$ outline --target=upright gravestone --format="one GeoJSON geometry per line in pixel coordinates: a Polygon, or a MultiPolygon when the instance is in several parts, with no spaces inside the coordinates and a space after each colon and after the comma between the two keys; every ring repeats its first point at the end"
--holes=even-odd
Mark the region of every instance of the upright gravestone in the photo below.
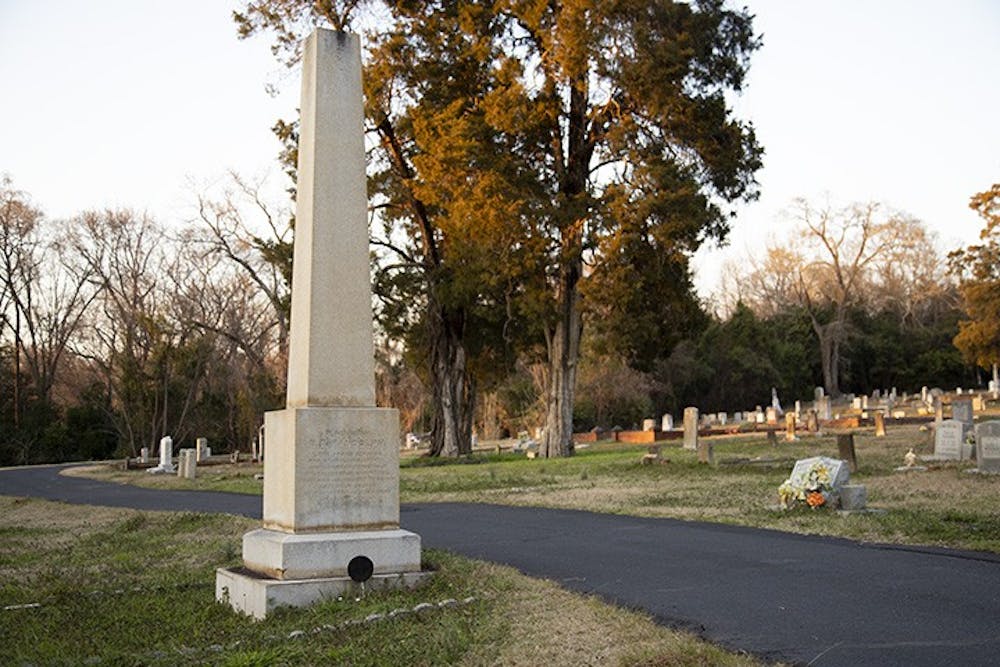
{"type": "Polygon", "coordinates": [[[173,442],[171,436],[165,436],[160,440],[159,453],[159,463],[156,467],[147,469],[147,473],[158,474],[171,474],[176,471],[172,463],[173,454],[172,449],[173,442]]]}
{"type": "Polygon", "coordinates": [[[964,424],[955,420],[944,420],[936,425],[934,439],[934,455],[930,459],[943,460],[959,460],[962,456],[962,447],[964,439],[964,424]]]}
{"type": "Polygon", "coordinates": [[[827,421],[831,420],[832,416],[830,400],[829,396],[821,396],[816,402],[816,409],[818,420],[827,421]]]}
{"type": "Polygon", "coordinates": [[[661,431],[673,431],[673,419],[671,414],[663,414],[661,421],[661,431]]]}
{"type": "Polygon", "coordinates": [[[695,407],[688,407],[684,409],[683,426],[683,449],[696,450],[698,446],[698,409],[695,407]]]}
{"type": "Polygon", "coordinates": [[[644,419],[642,423],[642,431],[654,431],[655,429],[656,423],[654,419],[644,419]]]}
{"type": "Polygon", "coordinates": [[[785,415],[786,428],[785,439],[788,442],[792,442],[796,440],[796,415],[794,412],[790,412],[785,415]]]}
{"type": "Polygon", "coordinates": [[[957,421],[961,422],[965,426],[967,431],[972,429],[973,423],[973,406],[971,398],[953,399],[952,406],[952,418],[957,421]]]}
{"type": "Polygon", "coordinates": [[[885,437],[886,433],[885,428],[885,418],[883,412],[879,411],[874,414],[875,436],[878,437],[885,437]]]}
{"type": "Polygon", "coordinates": [[[1000,421],[992,420],[977,425],[975,429],[976,435],[977,461],[977,468],[979,472],[988,473],[1000,473],[1000,421]]]}
{"type": "Polygon", "coordinates": [[[765,411],[766,417],[766,423],[770,425],[776,425],[778,422],[778,412],[776,408],[772,406],[768,406],[765,411]]]}
{"type": "Polygon", "coordinates": [[[268,453],[265,459],[262,528],[243,535],[243,568],[217,570],[216,597],[244,613],[263,618],[279,606],[302,606],[352,590],[357,581],[373,588],[413,585],[422,578],[420,536],[399,528],[399,427],[397,410],[375,407],[375,396],[360,47],[358,36],[318,28],[305,42],[298,161],[297,202],[286,409],[264,415],[268,453]]]}
{"type": "Polygon", "coordinates": [[[935,396],[937,397],[933,397],[933,403],[935,414],[935,425],[938,426],[942,423],[943,419],[943,404],[940,396],[935,396]]]}
{"type": "Polygon", "coordinates": [[[857,472],[857,461],[854,437],[853,434],[847,434],[841,434],[837,436],[838,452],[840,459],[846,462],[849,468],[850,472],[857,472]]]}

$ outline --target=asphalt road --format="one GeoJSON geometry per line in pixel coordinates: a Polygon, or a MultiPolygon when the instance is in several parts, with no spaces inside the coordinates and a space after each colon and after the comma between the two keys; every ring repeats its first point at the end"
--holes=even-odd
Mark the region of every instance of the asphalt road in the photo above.
{"type": "MultiPolygon", "coordinates": [[[[715,524],[606,515],[585,512],[471,504],[422,504],[402,506],[402,526],[421,535],[425,546],[513,566],[528,575],[555,580],[568,589],[600,596],[618,605],[645,610],[662,624],[691,630],[716,643],[768,659],[815,665],[1000,665],[1000,556],[986,553],[880,545],[715,524]]],[[[259,518],[261,497],[226,493],[151,490],[59,475],[60,466],[0,470],[0,495],[41,497],[65,502],[154,510],[223,512],[259,518]]]]}

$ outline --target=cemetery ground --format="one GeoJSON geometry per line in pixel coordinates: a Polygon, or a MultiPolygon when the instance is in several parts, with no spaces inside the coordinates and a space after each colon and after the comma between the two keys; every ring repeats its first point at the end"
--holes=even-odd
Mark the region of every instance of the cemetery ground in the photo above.
{"type": "Polygon", "coordinates": [[[214,568],[239,564],[239,538],[259,521],[226,515],[138,511],[57,503],[37,499],[0,497],[0,637],[0,664],[142,664],[146,665],[399,664],[511,664],[758,665],[754,658],[725,652],[688,634],[657,626],[648,617],[562,590],[553,583],[530,579],[507,567],[460,558],[438,551],[426,551],[423,558],[438,571],[428,584],[415,591],[368,593],[303,609],[283,609],[264,622],[253,623],[214,600],[214,568]]]}
{"type": "MultiPolygon", "coordinates": [[[[926,472],[896,472],[911,446],[917,454],[930,454],[934,448],[928,432],[915,425],[890,425],[886,437],[876,438],[871,428],[854,430],[859,470],[851,475],[852,482],[866,485],[869,506],[886,512],[841,516],[825,509],[777,510],[777,487],[786,479],[795,460],[820,455],[838,457],[835,432],[819,436],[801,434],[799,441],[770,443],[762,433],[712,437],[715,465],[698,464],[696,452],[682,449],[678,441],[660,443],[664,464],[640,465],[646,446],[609,442],[596,443],[565,459],[530,460],[522,453],[478,453],[458,461],[411,456],[402,459],[401,502],[474,502],[545,507],[727,523],[802,533],[837,536],[863,541],[947,547],[1000,552],[1000,476],[967,474],[965,470],[974,466],[969,461],[930,463],[926,472]]],[[[246,464],[199,467],[195,481],[121,470],[121,463],[74,469],[72,473],[146,486],[260,493],[261,482],[255,478],[261,466],[246,464]]]]}

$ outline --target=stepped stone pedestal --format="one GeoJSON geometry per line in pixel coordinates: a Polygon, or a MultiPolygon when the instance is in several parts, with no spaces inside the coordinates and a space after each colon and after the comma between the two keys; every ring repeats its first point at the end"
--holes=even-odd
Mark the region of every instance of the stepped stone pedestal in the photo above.
{"type": "Polygon", "coordinates": [[[360,53],[358,36],[320,29],[308,38],[304,51],[288,381],[286,409],[266,413],[264,427],[265,457],[262,527],[243,536],[243,567],[217,570],[216,598],[255,618],[263,618],[280,605],[302,606],[347,592],[363,584],[367,588],[413,586],[426,576],[421,570],[420,536],[399,528],[399,426],[397,410],[375,407],[375,400],[360,53]]]}

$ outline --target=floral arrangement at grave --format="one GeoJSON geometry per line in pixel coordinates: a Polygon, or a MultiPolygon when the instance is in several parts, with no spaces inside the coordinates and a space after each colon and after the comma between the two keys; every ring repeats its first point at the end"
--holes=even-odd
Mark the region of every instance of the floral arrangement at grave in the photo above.
{"type": "Polygon", "coordinates": [[[805,470],[792,475],[779,486],[778,491],[781,507],[786,510],[804,504],[811,508],[816,509],[827,504],[833,492],[830,470],[822,461],[816,461],[805,470]]]}

